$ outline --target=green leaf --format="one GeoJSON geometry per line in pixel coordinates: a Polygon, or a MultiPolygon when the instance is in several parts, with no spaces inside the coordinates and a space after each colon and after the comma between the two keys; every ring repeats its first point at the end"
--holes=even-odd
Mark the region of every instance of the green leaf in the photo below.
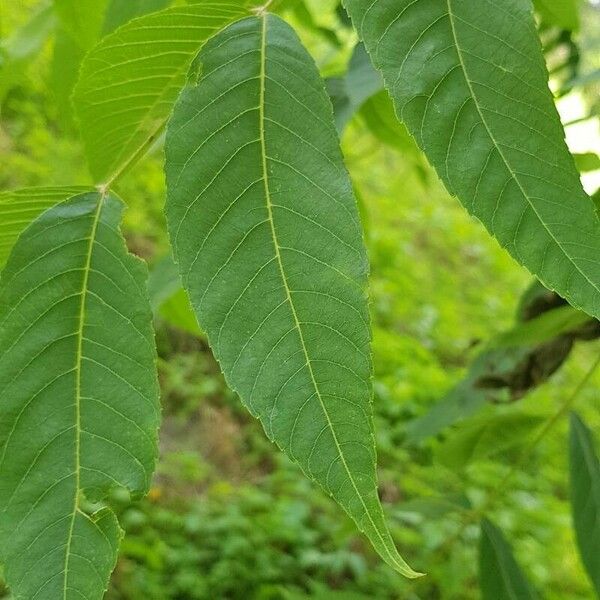
{"type": "Polygon", "coordinates": [[[574,154],[574,158],[577,166],[580,172],[589,172],[593,171],[600,170],[600,156],[592,152],[585,152],[587,153],[574,154]]]}
{"type": "Polygon", "coordinates": [[[482,600],[535,600],[539,597],[532,588],[522,572],[513,555],[512,550],[499,529],[488,520],[483,520],[481,524],[481,530],[479,564],[480,585],[482,593],[482,600]]]}
{"type": "Polygon", "coordinates": [[[46,6],[35,12],[29,21],[12,35],[5,39],[0,39],[0,102],[10,89],[19,84],[23,79],[29,62],[40,52],[54,28],[56,19],[52,7],[46,6]]]}
{"type": "Polygon", "coordinates": [[[525,0],[484,1],[458,0],[432,0],[424,3],[411,0],[346,0],[345,4],[377,68],[381,70],[397,111],[446,185],[518,261],[576,307],[600,317],[600,225],[564,141],[564,133],[547,84],[547,73],[529,2],[525,0]]]}
{"type": "Polygon", "coordinates": [[[67,129],[74,125],[74,113],[71,98],[73,90],[78,78],[80,66],[85,52],[73,39],[63,26],[59,26],[56,33],[52,57],[49,86],[52,92],[57,110],[57,120],[67,129]]]}
{"type": "Polygon", "coordinates": [[[115,514],[102,502],[114,487],[124,487],[137,497],[148,489],[157,451],[159,409],[151,315],[145,288],[146,270],[142,262],[127,253],[119,228],[122,202],[93,192],[73,197],[41,214],[21,235],[0,278],[0,394],[2,401],[0,425],[0,560],[5,566],[4,574],[15,598],[101,599],[115,563],[120,531],[115,514]]]}
{"type": "Polygon", "coordinates": [[[404,156],[410,157],[416,159],[420,158],[421,154],[413,139],[408,132],[406,128],[396,117],[392,103],[387,92],[383,90],[368,99],[361,108],[360,113],[363,117],[370,131],[381,141],[387,145],[403,152],[404,156]]]}
{"type": "Polygon", "coordinates": [[[460,470],[471,462],[495,458],[518,446],[522,445],[526,442],[545,420],[542,416],[518,412],[510,412],[503,414],[498,414],[497,410],[491,409],[487,412],[477,416],[461,424],[440,444],[435,448],[435,455],[437,462],[453,470],[460,470]]]}
{"type": "Polygon", "coordinates": [[[0,222],[2,226],[0,230],[0,271],[2,270],[17,239],[23,230],[44,211],[72,196],[88,191],[88,188],[78,187],[49,187],[47,188],[30,188],[0,193],[0,222]]]}
{"type": "Polygon", "coordinates": [[[248,14],[241,4],[233,0],[211,0],[210,3],[171,8],[135,19],[102,40],[84,59],[79,81],[73,93],[90,168],[97,183],[113,178],[129,164],[143,153],[145,149],[160,133],[185,82],[192,60],[204,42],[225,25],[248,14]]]}
{"type": "Polygon", "coordinates": [[[106,13],[103,28],[103,34],[105,35],[112,32],[120,26],[137,17],[166,8],[171,2],[171,0],[110,0],[106,13]]]}
{"type": "Polygon", "coordinates": [[[317,68],[291,28],[275,16],[250,17],[227,28],[207,44],[200,55],[204,73],[197,86],[186,89],[180,96],[168,129],[166,146],[167,216],[175,257],[199,321],[232,389],[261,421],[266,432],[301,468],[339,502],[390,565],[409,577],[417,576],[398,554],[388,530],[377,493],[375,455],[371,409],[371,378],[370,331],[366,288],[368,265],[356,203],[340,152],[331,106],[317,68]]]}
{"type": "Polygon", "coordinates": [[[202,336],[203,334],[198,324],[186,292],[182,287],[178,268],[169,255],[159,261],[150,273],[148,280],[148,290],[152,309],[155,315],[160,317],[170,325],[197,336],[202,336]]]}
{"type": "Polygon", "coordinates": [[[600,464],[591,432],[576,414],[572,414],[570,425],[570,482],[573,522],[580,554],[584,565],[595,588],[596,593],[600,595],[600,464]]]}
{"type": "Polygon", "coordinates": [[[575,31],[579,29],[580,22],[579,19],[579,0],[534,0],[534,6],[544,22],[549,25],[553,25],[565,29],[575,31]]]}
{"type": "Polygon", "coordinates": [[[64,26],[70,34],[82,49],[86,50],[94,46],[99,39],[104,21],[108,0],[54,0],[54,4],[56,12],[64,26]]]}

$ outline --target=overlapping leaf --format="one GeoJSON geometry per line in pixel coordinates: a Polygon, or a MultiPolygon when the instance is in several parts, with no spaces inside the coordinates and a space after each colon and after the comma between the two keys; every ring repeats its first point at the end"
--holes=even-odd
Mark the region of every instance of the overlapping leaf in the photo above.
{"type": "Polygon", "coordinates": [[[388,564],[408,576],[416,575],[398,554],[385,523],[377,492],[374,442],[372,430],[370,333],[366,288],[368,266],[356,204],[339,149],[330,103],[315,65],[292,30],[278,18],[266,15],[247,19],[228,27],[205,46],[200,55],[202,76],[197,87],[190,87],[180,96],[166,136],[167,214],[174,253],[197,315],[230,384],[276,443],[344,507],[388,564]]]}
{"type": "Polygon", "coordinates": [[[47,188],[32,188],[0,193],[0,272],[6,262],[12,248],[21,232],[36,218],[44,211],[74,195],[87,191],[84,187],[49,187],[47,188]]]}
{"type": "Polygon", "coordinates": [[[98,182],[103,182],[113,176],[143,151],[162,129],[179,92],[184,85],[191,62],[203,43],[226,24],[247,14],[241,0],[212,0],[200,4],[172,8],[135,19],[103,39],[86,57],[82,65],[80,79],[75,89],[74,97],[91,171],[98,182]]]}
{"type": "Polygon", "coordinates": [[[592,433],[577,415],[573,414],[571,418],[570,435],[570,477],[571,499],[574,526],[581,557],[596,591],[600,596],[600,462],[598,458],[592,433]]]}
{"type": "Polygon", "coordinates": [[[90,510],[91,502],[103,501],[113,487],[124,487],[137,496],[147,491],[157,450],[158,394],[150,310],[145,289],[145,269],[140,261],[127,253],[119,228],[122,203],[94,192],[73,197],[43,212],[20,236],[0,279],[0,475],[0,560],[4,565],[4,575],[15,598],[79,600],[101,599],[116,558],[120,531],[114,512],[101,504],[90,510]]]}
{"type": "Polygon", "coordinates": [[[547,86],[547,73],[528,0],[474,1],[470,0],[344,0],[359,33],[394,100],[397,111],[449,189],[476,216],[511,254],[550,288],[590,314],[600,317],[600,225],[589,198],[583,191],[576,168],[564,142],[564,133],[547,86]]]}

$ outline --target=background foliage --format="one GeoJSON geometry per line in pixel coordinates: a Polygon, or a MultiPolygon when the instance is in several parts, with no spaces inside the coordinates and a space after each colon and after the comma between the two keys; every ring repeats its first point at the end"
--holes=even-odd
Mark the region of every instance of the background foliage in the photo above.
{"type": "MultiPolygon", "coordinates": [[[[485,525],[481,541],[476,509],[482,508],[510,542],[517,561],[533,587],[550,599],[589,599],[595,594],[577,552],[569,499],[567,419],[558,422],[519,466],[522,445],[574,390],[600,351],[597,341],[577,342],[564,365],[518,402],[489,403],[441,438],[414,439],[410,426],[459,383],[486,342],[513,326],[521,294],[530,286],[530,278],[444,190],[409,139],[400,132],[390,139],[389,104],[377,94],[364,105],[360,93],[370,82],[345,70],[360,60],[352,54],[356,40],[334,0],[280,2],[280,11],[294,24],[338,97],[362,109],[355,115],[351,109],[341,143],[360,202],[371,263],[371,306],[374,323],[375,403],[380,473],[380,493],[398,545],[411,564],[427,570],[429,577],[410,582],[401,579],[382,564],[330,500],[320,495],[268,441],[224,383],[212,355],[187,310],[185,295],[170,280],[162,205],[165,197],[161,143],[119,182],[116,191],[130,202],[124,228],[130,249],[150,261],[157,296],[155,300],[164,423],[161,432],[161,458],[149,497],[131,506],[126,498],[114,497],[126,535],[108,596],[112,599],[307,598],[478,599],[478,550],[497,534],[493,524],[485,525]],[[497,485],[516,464],[515,472],[500,490],[497,485]]],[[[144,2],[132,3],[125,12],[118,1],[81,3],[82,9],[100,16],[84,21],[91,31],[81,32],[79,20],[36,0],[2,3],[0,55],[0,162],[0,190],[40,185],[90,184],[80,139],[68,101],[85,44],[143,11],[144,2]]],[[[600,8],[581,2],[575,15],[554,12],[551,0],[540,0],[541,28],[554,87],[567,127],[568,141],[587,166],[584,181],[590,193],[599,185],[597,164],[600,49],[600,8]]],[[[593,432],[600,430],[599,373],[578,393],[576,409],[593,432]]],[[[153,11],[168,4],[154,0],[146,5],[153,11]]],[[[504,356],[492,355],[493,364],[500,367],[504,356]]]]}

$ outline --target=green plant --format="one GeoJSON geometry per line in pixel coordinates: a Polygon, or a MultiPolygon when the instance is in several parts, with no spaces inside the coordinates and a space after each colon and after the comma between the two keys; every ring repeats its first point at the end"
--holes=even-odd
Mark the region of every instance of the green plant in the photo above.
{"type": "MultiPolygon", "coordinates": [[[[0,392],[5,400],[0,417],[0,536],[7,541],[0,551],[8,583],[18,597],[101,598],[115,560],[120,531],[108,498],[117,486],[135,496],[146,493],[155,458],[158,404],[150,305],[143,266],[127,253],[119,228],[121,204],[112,187],[160,138],[166,125],[167,221],[173,252],[193,309],[228,382],[275,443],[344,508],[386,562],[407,577],[419,576],[398,555],[378,497],[371,405],[371,337],[366,289],[368,266],[359,211],[335,133],[350,117],[335,119],[319,71],[290,25],[269,11],[272,3],[247,7],[230,0],[213,1],[123,14],[121,4],[56,1],[56,12],[65,31],[85,54],[73,98],[96,188],[27,189],[0,195],[2,274],[0,281],[0,392]],[[107,36],[116,21],[126,23],[107,36]]],[[[575,307],[593,317],[600,317],[600,227],[594,206],[582,187],[547,85],[547,75],[531,8],[525,0],[474,5],[464,0],[441,0],[427,4],[393,0],[347,0],[346,7],[367,50],[357,47],[345,83],[349,116],[358,110],[382,139],[423,160],[401,124],[390,139],[391,104],[368,60],[380,71],[396,112],[448,188],[526,268],[575,307]],[[368,76],[367,95],[356,94],[356,71],[368,76]]],[[[481,453],[463,451],[491,430],[484,421],[465,428],[469,436],[453,445],[460,461],[481,453]]],[[[508,416],[504,423],[525,422],[517,439],[499,449],[510,448],[539,421],[508,416]]],[[[194,320],[185,326],[198,333],[194,320]]]]}

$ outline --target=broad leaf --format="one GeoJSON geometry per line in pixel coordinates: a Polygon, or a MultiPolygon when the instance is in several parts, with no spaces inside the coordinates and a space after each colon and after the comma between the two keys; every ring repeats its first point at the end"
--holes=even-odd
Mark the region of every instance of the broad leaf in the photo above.
{"type": "Polygon", "coordinates": [[[44,211],[74,195],[86,192],[87,188],[75,187],[50,187],[48,188],[30,188],[0,193],[0,253],[0,272],[4,266],[12,249],[12,248],[21,232],[44,211]]]}
{"type": "Polygon", "coordinates": [[[501,244],[548,287],[556,291],[579,309],[600,317],[600,223],[581,185],[578,173],[564,141],[564,133],[547,86],[548,77],[528,0],[480,0],[431,0],[423,3],[410,0],[345,0],[346,6],[395,103],[396,113],[405,123],[452,194],[456,195],[470,212],[480,219],[501,244]]]}
{"type": "Polygon", "coordinates": [[[212,0],[201,4],[172,8],[135,19],[105,38],[85,58],[82,65],[80,79],[75,89],[74,98],[80,122],[82,134],[92,174],[98,182],[112,178],[143,152],[149,143],[158,136],[186,79],[191,62],[203,43],[226,24],[247,14],[240,0],[212,0]]]}
{"type": "Polygon", "coordinates": [[[197,87],[190,87],[180,96],[167,132],[166,159],[168,224],[177,262],[200,322],[230,385],[262,423],[268,436],[344,507],[386,561],[406,576],[417,576],[399,556],[385,523],[377,492],[374,443],[371,414],[371,378],[370,333],[366,287],[368,266],[356,203],[338,145],[331,106],[316,67],[291,28],[276,16],[251,17],[227,28],[207,44],[200,54],[203,74],[197,87]]]}
{"type": "Polygon", "coordinates": [[[102,502],[114,487],[124,487],[137,497],[147,491],[157,451],[158,397],[151,315],[145,288],[146,269],[140,261],[127,253],[119,228],[122,202],[93,192],[74,197],[44,212],[21,234],[0,279],[0,473],[0,560],[5,566],[4,574],[15,598],[101,599],[116,558],[120,532],[115,514],[102,502]]]}
{"type": "Polygon", "coordinates": [[[577,542],[583,563],[595,588],[596,593],[600,595],[600,464],[591,432],[576,414],[572,414],[570,432],[570,477],[571,499],[574,528],[576,533],[577,542]]]}
{"type": "Polygon", "coordinates": [[[536,600],[538,596],[525,577],[514,557],[511,548],[498,528],[487,520],[483,520],[481,524],[480,552],[479,557],[479,572],[482,600],[536,600]]]}

